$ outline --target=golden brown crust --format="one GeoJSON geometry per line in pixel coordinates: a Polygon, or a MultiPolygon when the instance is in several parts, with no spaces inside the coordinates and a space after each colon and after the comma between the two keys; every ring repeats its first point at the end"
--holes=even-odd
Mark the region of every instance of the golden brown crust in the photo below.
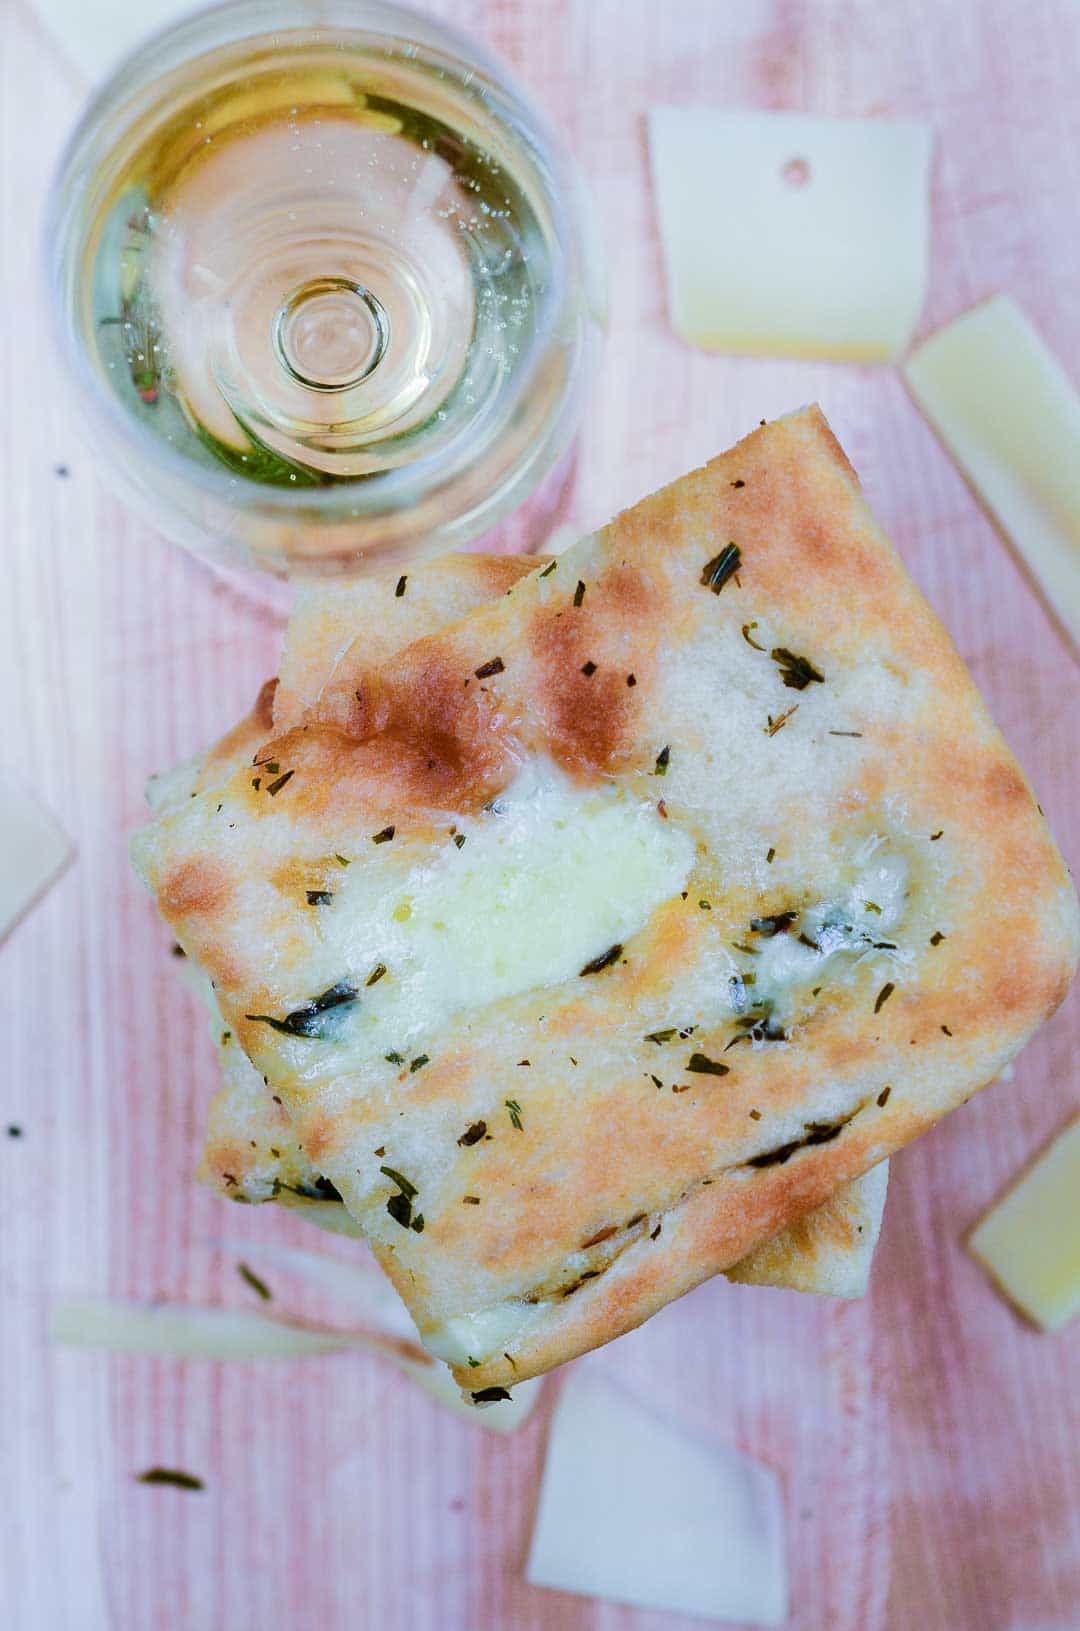
{"type": "Polygon", "coordinates": [[[380,579],[307,588],[301,592],[286,633],[280,682],[274,702],[274,723],[279,733],[301,722],[305,715],[348,729],[356,692],[383,663],[430,630],[453,622],[488,602],[501,597],[543,558],[458,554],[424,564],[420,569],[380,579]]]}
{"type": "Polygon", "coordinates": [[[279,798],[252,797],[240,777],[223,791],[241,836],[224,840],[207,799],[170,813],[140,846],[140,862],[184,944],[220,970],[227,1017],[284,1098],[297,1131],[369,1235],[426,1334],[461,1312],[516,1300],[528,1318],[512,1356],[458,1371],[463,1386],[507,1385],[621,1333],[697,1282],[732,1264],[924,1129],[1001,1069],[1060,998],[1077,956],[1076,898],[1042,816],[952,646],[877,529],[820,414],[812,409],[759,431],[710,465],[648,499],[557,564],[381,670],[348,730],[315,721],[273,745],[295,777],[279,798]],[[357,865],[396,868],[408,842],[430,847],[456,811],[472,811],[529,760],[555,762],[662,810],[695,844],[686,897],[667,902],[596,977],[512,997],[449,1021],[425,1038],[422,1070],[370,1060],[348,1071],[308,1064],[244,1013],[279,1013],[310,992],[311,931],[289,903],[262,895],[271,860],[344,851],[357,865]],[[871,943],[812,992],[805,981],[781,1034],[744,1041],[724,993],[733,968],[749,974],[776,914],[803,914],[837,897],[843,858],[881,843],[903,864],[909,882],[893,940],[871,943]],[[423,1233],[398,1227],[372,1150],[383,1148],[395,1170],[422,1178],[423,1233]],[[199,858],[223,868],[235,895],[215,914],[201,889],[167,883],[199,858]],[[587,609],[596,673],[584,677],[571,613],[587,609]],[[707,569],[734,540],[741,568],[714,594],[707,569]],[[601,675],[622,675],[626,697],[604,690],[593,720],[580,697],[601,675]],[[357,848],[385,821],[403,835],[392,857],[357,848]],[[726,1076],[691,1069],[691,1049],[727,1066],[726,1076]],[[461,1147],[461,1132],[481,1118],[492,1136],[461,1147]],[[583,1254],[583,1242],[614,1224],[618,1231],[583,1254]],[[659,1026],[674,1032],[658,1051],[648,1038],[659,1026]],[[529,1071],[519,1069],[520,1037],[529,1037],[529,1071]],[[510,1099],[522,1107],[521,1128],[506,1117],[510,1099]]]}
{"type": "Polygon", "coordinates": [[[668,612],[665,593],[644,565],[612,562],[591,585],[579,579],[570,603],[554,601],[534,607],[525,636],[532,665],[528,693],[529,705],[551,758],[575,775],[596,775],[614,770],[635,750],[641,707],[655,668],[657,639],[668,612]]]}

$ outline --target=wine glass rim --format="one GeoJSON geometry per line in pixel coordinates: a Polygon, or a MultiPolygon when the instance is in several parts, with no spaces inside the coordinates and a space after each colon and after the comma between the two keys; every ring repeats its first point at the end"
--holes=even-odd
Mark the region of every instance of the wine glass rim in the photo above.
{"type": "Polygon", "coordinates": [[[400,0],[322,0],[310,18],[303,0],[220,0],[147,35],[117,62],[93,93],[65,144],[52,179],[45,215],[45,243],[53,334],[62,360],[82,398],[101,414],[129,450],[171,471],[183,482],[228,505],[236,505],[238,482],[244,482],[251,506],[268,514],[326,519],[344,509],[373,519],[402,510],[453,483],[477,459],[477,438],[485,449],[499,424],[507,424],[542,366],[560,314],[580,268],[573,263],[586,254],[586,236],[580,220],[580,185],[574,161],[513,72],[482,44],[450,24],[400,0]],[[481,75],[498,120],[526,140],[551,218],[554,243],[567,266],[538,297],[537,323],[510,378],[492,402],[441,448],[397,466],[319,487],[276,487],[194,461],[145,429],[105,385],[75,333],[64,285],[66,262],[75,245],[68,191],[107,119],[124,108],[136,89],[218,45],[237,45],[261,35],[307,35],[345,31],[416,44],[453,72],[459,86],[468,89],[481,75]],[[213,38],[214,24],[237,22],[236,31],[213,38]],[[161,67],[162,54],[170,48],[181,51],[161,67]]]}

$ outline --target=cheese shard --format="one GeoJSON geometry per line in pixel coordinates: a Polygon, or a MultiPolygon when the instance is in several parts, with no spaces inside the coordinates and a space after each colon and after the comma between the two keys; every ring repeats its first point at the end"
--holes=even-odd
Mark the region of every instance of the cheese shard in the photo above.
{"type": "Polygon", "coordinates": [[[53,1309],[51,1331],[53,1340],[65,1346],[105,1348],[110,1351],[217,1360],[242,1361],[269,1358],[293,1358],[342,1351],[351,1345],[350,1336],[319,1328],[291,1325],[250,1310],[207,1307],[194,1305],[144,1304],[92,1300],[59,1302],[53,1309]]]}
{"type": "Polygon", "coordinates": [[[4,938],[21,916],[61,871],[71,856],[71,847],[58,825],[31,794],[7,779],[0,783],[0,941],[4,938]]]}
{"type": "Polygon", "coordinates": [[[931,129],[919,123],[822,118],[800,114],[658,107],[649,112],[649,141],[672,324],[682,339],[707,350],[866,362],[891,360],[906,347],[922,311],[928,262],[931,129]]]}
{"type": "Polygon", "coordinates": [[[782,1504],[777,1474],[732,1447],[704,1441],[662,1421],[594,1370],[577,1368],[563,1387],[550,1433],[538,1512],[527,1568],[529,1583],[662,1611],[765,1626],[783,1625],[787,1615],[788,1592],[782,1504]]]}
{"type": "Polygon", "coordinates": [[[1033,1323],[1047,1331],[1059,1331],[1080,1312],[1080,1116],[1061,1133],[970,1234],[966,1244],[1008,1298],[1033,1323]]]}
{"type": "Polygon", "coordinates": [[[939,331],[913,353],[903,370],[916,401],[985,505],[1018,551],[1073,639],[1080,640],[1080,394],[1015,301],[1010,296],[998,296],[969,311],[939,331]]]}

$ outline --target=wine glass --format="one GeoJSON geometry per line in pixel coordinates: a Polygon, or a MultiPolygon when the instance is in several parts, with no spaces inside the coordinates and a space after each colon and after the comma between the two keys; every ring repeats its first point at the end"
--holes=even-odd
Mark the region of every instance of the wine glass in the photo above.
{"type": "Polygon", "coordinates": [[[140,47],[94,96],[63,154],[49,208],[48,249],[63,358],[107,469],[160,530],[219,566],[258,566],[280,576],[380,570],[471,543],[490,531],[564,467],[579,416],[584,371],[601,322],[601,273],[578,175],[544,120],[504,69],[473,42],[411,8],[378,0],[237,0],[191,16],[140,47]]]}

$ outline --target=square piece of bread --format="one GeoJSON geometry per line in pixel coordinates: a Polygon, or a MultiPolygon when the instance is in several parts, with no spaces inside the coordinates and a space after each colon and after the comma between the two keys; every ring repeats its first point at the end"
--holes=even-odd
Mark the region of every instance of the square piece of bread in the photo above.
{"type": "MultiPolygon", "coordinates": [[[[251,715],[206,756],[188,783],[174,789],[180,801],[212,775],[219,781],[246,764],[267,733],[266,710],[271,707],[275,729],[285,729],[319,705],[328,686],[347,695],[371,683],[378,667],[408,645],[502,594],[547,560],[462,554],[448,556],[393,579],[368,578],[344,585],[314,586],[301,592],[286,630],[281,672],[276,688],[265,687],[251,715]]],[[[336,1232],[361,1232],[324,1176],[316,1171],[291,1126],[287,1113],[223,1023],[217,1026],[223,1082],[211,1105],[200,1177],[225,1197],[250,1203],[273,1200],[336,1232]]],[[[889,1163],[883,1161],[727,1271],[732,1279],[845,1297],[864,1295],[883,1216],[889,1163]]],[[[308,904],[317,910],[332,903],[332,892],[314,892],[308,904]]]]}

